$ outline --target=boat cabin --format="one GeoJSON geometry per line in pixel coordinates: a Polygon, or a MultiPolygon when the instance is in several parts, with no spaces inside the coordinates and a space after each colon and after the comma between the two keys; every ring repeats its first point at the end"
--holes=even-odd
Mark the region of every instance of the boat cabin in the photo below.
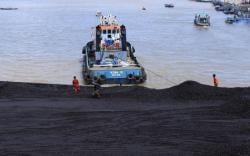
{"type": "Polygon", "coordinates": [[[137,65],[136,60],[136,59],[133,54],[134,50],[134,49],[126,40],[126,29],[124,25],[120,25],[117,20],[115,16],[101,16],[100,19],[100,25],[96,26],[94,34],[95,34],[93,41],[94,53],[90,53],[88,57],[89,59],[89,64],[94,67],[106,67],[104,66],[120,67],[133,66],[137,65]]]}
{"type": "Polygon", "coordinates": [[[200,26],[210,26],[210,16],[206,14],[196,14],[195,17],[194,24],[200,26]]]}
{"type": "Polygon", "coordinates": [[[102,25],[99,27],[101,31],[101,49],[102,51],[113,50],[121,50],[121,39],[120,28],[119,26],[111,25],[102,25]]]}
{"type": "Polygon", "coordinates": [[[116,51],[121,50],[126,51],[126,29],[124,25],[120,25],[117,20],[115,16],[110,16],[101,16],[100,19],[100,23],[95,29],[94,35],[95,34],[94,38],[96,49],[96,51],[116,51]]]}

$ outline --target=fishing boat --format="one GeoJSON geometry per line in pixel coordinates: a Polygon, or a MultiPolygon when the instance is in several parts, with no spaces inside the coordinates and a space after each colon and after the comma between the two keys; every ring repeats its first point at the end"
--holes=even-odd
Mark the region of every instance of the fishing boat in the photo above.
{"type": "Polygon", "coordinates": [[[227,17],[225,21],[225,23],[230,24],[232,24],[236,22],[237,21],[236,18],[232,17],[227,17]]]}
{"type": "Polygon", "coordinates": [[[165,4],[164,6],[167,8],[173,8],[175,6],[172,4],[165,4]]]}
{"type": "Polygon", "coordinates": [[[206,14],[196,14],[195,16],[194,23],[195,25],[200,26],[210,26],[210,16],[206,14]]]}
{"type": "Polygon", "coordinates": [[[100,16],[100,23],[93,30],[93,39],[84,46],[82,53],[84,54],[83,61],[84,62],[83,69],[83,76],[86,83],[89,84],[97,80],[103,84],[137,84],[142,83],[146,81],[146,73],[144,69],[137,60],[134,54],[135,50],[133,46],[127,41],[126,30],[126,26],[119,24],[119,23],[115,16],[110,15],[108,16],[100,16]]]}

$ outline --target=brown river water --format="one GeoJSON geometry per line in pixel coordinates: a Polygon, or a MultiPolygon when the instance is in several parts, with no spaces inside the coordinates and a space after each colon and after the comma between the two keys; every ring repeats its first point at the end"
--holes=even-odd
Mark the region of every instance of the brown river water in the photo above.
{"type": "Polygon", "coordinates": [[[250,86],[250,23],[241,23],[229,25],[224,22],[226,15],[220,12],[216,12],[212,4],[206,3],[199,3],[187,0],[170,1],[175,4],[175,8],[165,8],[163,4],[167,2],[163,0],[157,0],[153,1],[145,0],[136,1],[130,0],[125,1],[121,0],[27,0],[1,0],[0,7],[15,7],[20,9],[11,11],[0,11],[0,81],[36,82],[41,83],[70,84],[74,75],[81,79],[82,77],[82,56],[81,52],[82,48],[91,38],[91,27],[97,25],[99,21],[95,16],[97,10],[101,10],[105,14],[112,14],[117,16],[121,23],[127,26],[128,39],[135,48],[136,52],[135,54],[139,61],[146,69],[148,76],[148,80],[143,86],[154,88],[164,88],[173,86],[187,80],[194,80],[206,84],[212,84],[212,74],[217,73],[220,82],[220,86],[227,87],[246,86],[250,86]],[[208,13],[211,17],[211,27],[207,28],[199,28],[193,25],[193,20],[196,13],[208,13]],[[147,7],[145,11],[141,10],[142,6],[147,7]]]}

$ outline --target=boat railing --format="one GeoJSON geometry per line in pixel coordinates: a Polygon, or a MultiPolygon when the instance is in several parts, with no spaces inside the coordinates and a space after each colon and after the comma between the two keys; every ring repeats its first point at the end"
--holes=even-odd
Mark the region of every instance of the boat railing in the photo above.
{"type": "Polygon", "coordinates": [[[117,19],[116,20],[116,16],[109,15],[107,16],[100,16],[100,24],[103,25],[119,25],[119,23],[117,19]]]}
{"type": "Polygon", "coordinates": [[[125,66],[123,65],[114,65],[110,64],[104,65],[96,65],[96,64],[92,66],[94,67],[131,67],[135,66],[134,67],[139,65],[137,64],[130,64],[125,66]]]}

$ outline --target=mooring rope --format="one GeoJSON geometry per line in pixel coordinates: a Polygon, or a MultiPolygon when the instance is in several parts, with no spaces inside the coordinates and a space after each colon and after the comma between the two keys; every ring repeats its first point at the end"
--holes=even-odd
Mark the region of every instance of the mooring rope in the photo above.
{"type": "Polygon", "coordinates": [[[176,85],[178,84],[170,80],[165,77],[163,77],[163,76],[159,74],[154,72],[154,71],[147,69],[146,70],[155,75],[164,79],[170,83],[174,85],[176,85]]]}

